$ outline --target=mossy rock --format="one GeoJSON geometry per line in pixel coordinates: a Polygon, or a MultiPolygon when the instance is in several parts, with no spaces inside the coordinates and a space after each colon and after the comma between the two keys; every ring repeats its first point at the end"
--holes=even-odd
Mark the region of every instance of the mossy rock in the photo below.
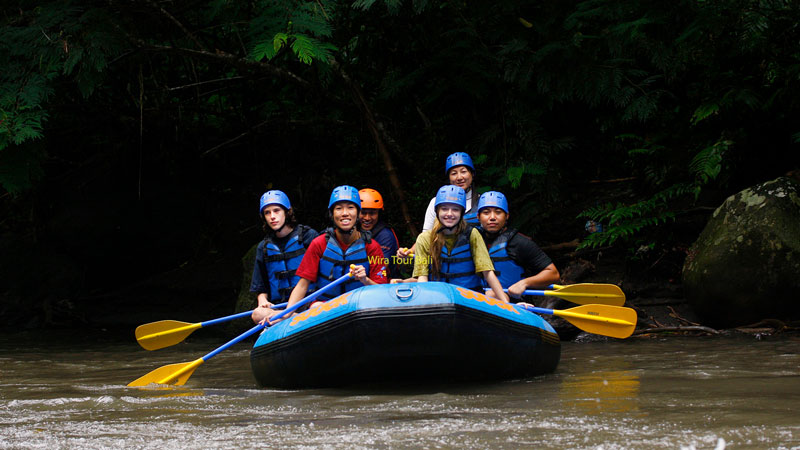
{"type": "Polygon", "coordinates": [[[750,324],[766,318],[793,319],[800,317],[800,242],[800,183],[790,178],[783,177],[744,190],[730,197],[716,210],[697,240],[690,249],[683,267],[683,284],[686,298],[701,318],[710,325],[723,328],[750,324]]]}
{"type": "Polygon", "coordinates": [[[249,251],[242,257],[242,279],[238,297],[236,303],[236,307],[235,311],[239,312],[253,309],[257,306],[256,295],[250,291],[250,285],[255,263],[255,257],[258,243],[251,247],[249,251]]]}

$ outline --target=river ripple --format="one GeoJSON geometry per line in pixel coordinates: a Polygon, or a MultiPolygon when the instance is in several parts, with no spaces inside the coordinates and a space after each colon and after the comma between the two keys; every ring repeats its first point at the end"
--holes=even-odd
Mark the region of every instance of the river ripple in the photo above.
{"type": "Polygon", "coordinates": [[[156,352],[142,351],[132,339],[124,341],[60,333],[44,338],[40,335],[0,337],[0,448],[232,448],[280,447],[375,448],[400,447],[427,448],[638,448],[714,448],[723,440],[729,449],[800,448],[800,338],[793,336],[757,340],[751,337],[630,339],[625,341],[563,343],[561,363],[555,373],[531,379],[481,384],[364,387],[291,391],[258,389],[250,372],[248,343],[222,353],[199,367],[184,388],[127,388],[126,383],[162,365],[195,360],[225,342],[199,338],[156,352]]]}

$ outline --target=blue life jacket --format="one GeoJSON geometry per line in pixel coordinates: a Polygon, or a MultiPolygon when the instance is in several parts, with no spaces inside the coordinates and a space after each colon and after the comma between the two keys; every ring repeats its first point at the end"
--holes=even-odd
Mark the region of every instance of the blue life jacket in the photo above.
{"type": "Polygon", "coordinates": [[[467,224],[473,226],[478,226],[480,225],[479,220],[477,214],[477,209],[474,207],[464,214],[464,219],[467,224]]]}
{"type": "MultiPolygon", "coordinates": [[[[372,240],[369,232],[361,231],[361,237],[350,244],[346,251],[342,251],[335,236],[333,228],[328,228],[325,232],[327,244],[319,263],[319,271],[316,286],[320,289],[350,271],[349,266],[353,264],[364,266],[368,275],[370,270],[366,246],[372,240]]],[[[320,295],[321,298],[331,299],[364,285],[360,281],[353,279],[342,284],[320,295]]]]}
{"type": "Polygon", "coordinates": [[[429,265],[430,281],[442,281],[473,290],[481,291],[482,287],[481,277],[474,271],[476,270],[470,245],[470,237],[473,227],[467,225],[467,229],[457,237],[456,242],[452,250],[448,250],[446,245],[443,245],[440,253],[441,269],[438,275],[434,277],[432,264],[429,265]]]}
{"type": "MultiPolygon", "coordinates": [[[[287,301],[293,289],[300,279],[295,273],[306,251],[303,236],[308,228],[302,225],[298,225],[289,233],[283,250],[268,236],[265,240],[265,244],[263,248],[264,260],[268,277],[269,291],[270,302],[287,301]]],[[[312,292],[316,289],[311,283],[308,293],[312,292]]]]}
{"type": "Polygon", "coordinates": [[[464,212],[464,219],[467,224],[475,227],[479,227],[480,225],[478,214],[477,202],[473,196],[472,207],[468,210],[464,212]]]}
{"type": "Polygon", "coordinates": [[[386,262],[387,278],[400,278],[401,276],[397,267],[396,258],[396,252],[399,246],[399,241],[394,230],[387,224],[381,220],[369,231],[373,239],[377,241],[381,246],[386,262]],[[390,246],[390,252],[387,254],[383,247],[382,238],[378,237],[384,229],[394,244],[390,246]]]}
{"type": "MultiPolygon", "coordinates": [[[[506,289],[523,278],[524,268],[516,263],[511,255],[507,252],[507,245],[518,232],[514,229],[507,229],[498,235],[489,248],[489,254],[494,266],[495,273],[499,280],[502,287],[506,289]]],[[[489,284],[484,283],[486,288],[489,284]]]]}

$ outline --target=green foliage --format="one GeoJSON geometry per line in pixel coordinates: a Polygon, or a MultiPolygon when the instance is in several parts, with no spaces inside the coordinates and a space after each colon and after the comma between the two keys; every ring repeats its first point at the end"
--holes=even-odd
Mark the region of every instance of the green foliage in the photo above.
{"type": "MultiPolygon", "coordinates": [[[[648,198],[631,204],[609,203],[584,210],[577,217],[593,220],[603,225],[603,231],[591,234],[581,242],[579,248],[596,247],[613,244],[619,240],[625,241],[652,227],[665,224],[675,219],[678,212],[673,205],[675,201],[691,197],[696,201],[702,189],[717,178],[723,169],[724,163],[724,156],[733,143],[727,140],[720,140],[712,145],[700,150],[689,162],[688,173],[689,181],[675,183],[657,192],[648,198]]],[[[652,155],[655,149],[638,148],[631,150],[632,154],[652,155]]]]}
{"type": "Polygon", "coordinates": [[[49,116],[46,105],[55,92],[55,84],[64,77],[70,78],[85,97],[89,96],[102,81],[110,58],[121,50],[121,40],[102,9],[76,7],[70,2],[51,2],[33,6],[26,3],[14,9],[14,14],[6,14],[0,24],[0,66],[4,67],[0,80],[0,154],[3,158],[4,167],[0,174],[0,185],[14,195],[31,187],[33,182],[43,174],[40,164],[46,154],[42,152],[26,152],[24,145],[43,137],[45,123],[49,116]]]}
{"type": "MultiPolygon", "coordinates": [[[[476,185],[504,191],[511,200],[515,225],[525,230],[546,226],[547,214],[558,214],[565,188],[590,179],[637,177],[638,192],[624,203],[610,202],[580,215],[604,222],[607,234],[590,236],[583,245],[607,245],[630,239],[672,220],[687,201],[698,201],[705,187],[722,185],[757,157],[760,142],[774,135],[777,142],[800,142],[797,125],[789,124],[800,110],[800,56],[796,48],[800,14],[790,1],[723,0],[703,1],[606,0],[523,2],[516,0],[482,3],[381,0],[329,1],[256,0],[251,2],[209,0],[188,4],[161,2],[127,3],[43,2],[35,6],[19,1],[0,22],[0,91],[0,152],[29,150],[27,145],[69,125],[88,132],[87,143],[107,143],[118,138],[73,113],[82,106],[102,110],[128,133],[120,140],[131,146],[150,135],[159,143],[159,163],[194,157],[207,151],[238,146],[260,149],[268,160],[276,152],[308,145],[293,155],[320,186],[343,174],[368,184],[387,183],[364,114],[342,73],[361,89],[362,95],[389,138],[402,180],[421,192],[410,193],[412,211],[422,210],[434,189],[446,181],[440,174],[443,158],[456,149],[470,152],[477,164],[476,185]],[[346,167],[333,167],[319,155],[348,154],[346,167]]],[[[19,192],[38,172],[29,168],[66,151],[49,147],[21,159],[17,153],[0,175],[3,187],[19,192]]]]}
{"type": "Polygon", "coordinates": [[[636,235],[644,229],[666,223],[675,219],[676,213],[669,208],[669,201],[695,191],[695,187],[689,184],[677,184],[656,193],[650,198],[628,205],[620,203],[613,204],[609,203],[584,210],[578,217],[590,219],[603,224],[603,231],[591,234],[581,242],[579,248],[596,247],[613,244],[618,240],[630,238],[636,235]]]}
{"type": "Polygon", "coordinates": [[[306,65],[316,61],[326,64],[338,47],[327,41],[332,37],[332,30],[329,13],[335,11],[335,3],[314,1],[310,2],[271,1],[261,3],[262,10],[260,15],[252,23],[249,32],[253,40],[253,48],[252,57],[257,61],[273,59],[284,48],[290,49],[297,59],[306,65]]]}

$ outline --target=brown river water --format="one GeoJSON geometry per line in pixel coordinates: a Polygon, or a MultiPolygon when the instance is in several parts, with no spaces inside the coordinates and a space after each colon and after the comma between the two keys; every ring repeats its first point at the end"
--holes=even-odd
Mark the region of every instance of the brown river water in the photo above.
{"type": "Polygon", "coordinates": [[[759,339],[749,336],[703,338],[669,337],[563,343],[561,363],[554,373],[530,379],[478,384],[377,386],[290,391],[264,389],[257,387],[249,368],[249,342],[242,343],[199,366],[184,387],[128,388],[126,383],[163,365],[196,360],[227,340],[193,337],[176,346],[151,353],[141,349],[132,337],[124,341],[96,336],[79,336],[76,332],[45,335],[38,333],[0,337],[0,448],[231,448],[423,448],[692,449],[800,449],[800,335],[759,339]]]}

